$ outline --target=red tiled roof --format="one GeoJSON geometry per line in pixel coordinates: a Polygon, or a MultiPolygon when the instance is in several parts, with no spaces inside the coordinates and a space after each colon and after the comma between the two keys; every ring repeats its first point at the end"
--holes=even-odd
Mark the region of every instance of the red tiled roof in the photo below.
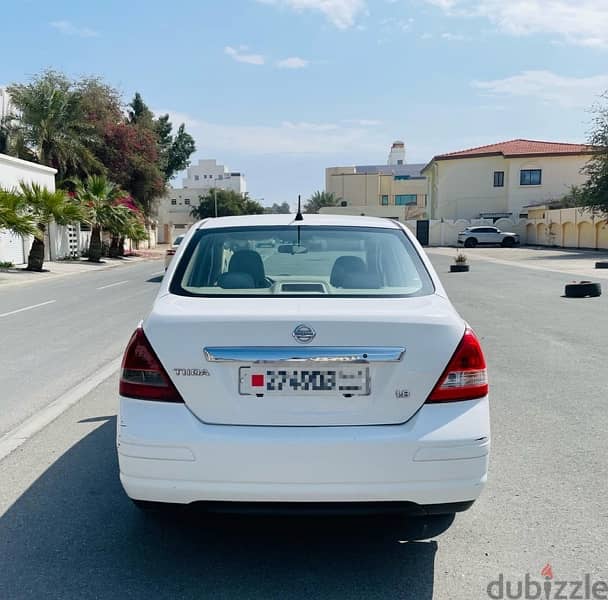
{"type": "Polygon", "coordinates": [[[592,152],[592,146],[583,144],[578,144],[550,142],[520,139],[508,141],[435,156],[435,160],[445,160],[459,158],[468,158],[495,155],[502,155],[506,157],[544,155],[553,155],[586,154],[592,152]]]}

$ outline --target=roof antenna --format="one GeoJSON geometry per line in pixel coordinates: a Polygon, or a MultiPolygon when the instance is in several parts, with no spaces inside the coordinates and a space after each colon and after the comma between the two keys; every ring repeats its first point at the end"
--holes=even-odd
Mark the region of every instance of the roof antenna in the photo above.
{"type": "Polygon", "coordinates": [[[295,217],[295,221],[303,221],[303,216],[301,210],[301,195],[298,195],[298,208],[297,213],[295,217]]]}

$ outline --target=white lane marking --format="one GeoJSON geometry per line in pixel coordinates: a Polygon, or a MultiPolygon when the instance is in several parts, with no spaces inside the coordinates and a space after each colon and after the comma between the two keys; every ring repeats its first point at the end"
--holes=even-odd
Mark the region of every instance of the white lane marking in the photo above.
{"type": "Polygon", "coordinates": [[[102,290],[120,285],[124,284],[128,282],[128,280],[124,280],[124,281],[117,282],[103,286],[96,288],[98,290],[102,290]]]}
{"type": "Polygon", "coordinates": [[[112,375],[120,368],[121,358],[115,359],[84,381],[72,388],[21,424],[0,438],[0,461],[55,420],[63,413],[78,402],[112,375]]]}
{"type": "Polygon", "coordinates": [[[41,303],[25,307],[15,310],[0,314],[0,318],[3,317],[26,311],[47,305],[51,304],[56,302],[56,300],[51,300],[41,303]]]}
{"type": "Polygon", "coordinates": [[[149,275],[151,276],[163,275],[167,272],[164,270],[162,271],[155,272],[151,274],[149,275]]]}

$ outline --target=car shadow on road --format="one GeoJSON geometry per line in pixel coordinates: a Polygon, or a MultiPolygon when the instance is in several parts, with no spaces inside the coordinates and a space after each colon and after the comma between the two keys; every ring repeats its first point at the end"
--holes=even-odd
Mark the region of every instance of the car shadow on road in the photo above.
{"type": "Polygon", "coordinates": [[[144,598],[164,599],[237,598],[391,598],[425,600],[433,598],[434,563],[437,546],[436,541],[408,542],[410,524],[405,519],[293,517],[262,517],[177,513],[160,518],[142,513],[125,497],[117,477],[117,462],[114,449],[115,417],[109,419],[65,453],[37,479],[0,519],[0,598],[15,600],[35,599],[144,598]]]}
{"type": "Polygon", "coordinates": [[[150,279],[146,280],[146,283],[158,283],[162,282],[163,278],[163,275],[159,275],[157,276],[151,277],[150,279]]]}

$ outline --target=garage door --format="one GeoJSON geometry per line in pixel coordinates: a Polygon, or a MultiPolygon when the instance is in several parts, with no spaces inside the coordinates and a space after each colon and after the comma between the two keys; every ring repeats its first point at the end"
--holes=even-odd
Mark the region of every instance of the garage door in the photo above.
{"type": "Polygon", "coordinates": [[[24,263],[23,242],[22,238],[7,231],[0,231],[0,261],[6,261],[11,262],[16,265],[24,263]]]}

